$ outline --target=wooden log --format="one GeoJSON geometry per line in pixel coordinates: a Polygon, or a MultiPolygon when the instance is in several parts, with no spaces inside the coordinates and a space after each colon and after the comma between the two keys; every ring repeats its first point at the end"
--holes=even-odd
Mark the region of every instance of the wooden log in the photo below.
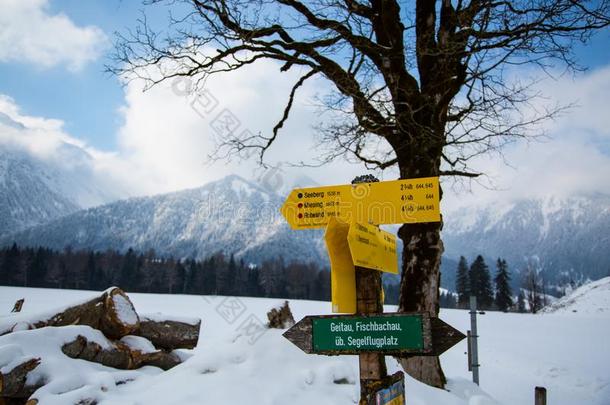
{"type": "Polygon", "coordinates": [[[40,358],[33,358],[18,365],[9,371],[4,373],[0,373],[0,397],[9,398],[28,398],[34,391],[41,386],[31,386],[26,384],[28,373],[35,369],[40,363],[40,358]]]}
{"type": "Polygon", "coordinates": [[[181,359],[176,354],[162,350],[158,350],[149,340],[139,336],[127,336],[121,339],[121,343],[127,345],[131,350],[133,360],[135,365],[148,365],[158,367],[164,370],[172,368],[181,363],[181,359]]]}
{"type": "Polygon", "coordinates": [[[72,358],[85,360],[101,364],[110,367],[121,369],[132,369],[136,368],[133,361],[130,350],[126,345],[118,344],[113,344],[108,348],[104,348],[98,343],[89,341],[83,336],[79,335],[74,341],[67,343],[62,346],[62,352],[72,358]]]}
{"type": "Polygon", "coordinates": [[[171,352],[161,350],[156,352],[143,354],[139,364],[144,365],[157,367],[163,370],[168,370],[178,365],[182,362],[180,358],[175,354],[171,352]]]}
{"type": "Polygon", "coordinates": [[[113,368],[129,370],[138,368],[147,365],[158,367],[167,370],[181,363],[180,359],[177,355],[160,350],[158,351],[147,353],[132,348],[126,344],[121,342],[109,342],[109,347],[103,347],[98,343],[90,341],[83,336],[79,335],[75,340],[62,346],[62,352],[68,356],[75,359],[80,359],[97,363],[113,368]]]}
{"type": "Polygon", "coordinates": [[[151,319],[145,315],[140,319],[139,328],[134,334],[145,338],[152,342],[154,346],[165,350],[184,349],[193,349],[197,344],[199,337],[201,321],[190,323],[177,320],[169,320],[151,319]]]}
{"type": "Polygon", "coordinates": [[[291,327],[296,324],[287,300],[281,307],[277,308],[273,308],[267,313],[268,321],[269,319],[268,328],[286,329],[291,327]]]}
{"type": "Polygon", "coordinates": [[[101,331],[109,338],[118,338],[130,334],[139,328],[139,318],[129,298],[121,289],[114,287],[95,298],[86,302],[66,308],[51,316],[42,316],[34,314],[27,317],[17,316],[13,318],[8,317],[0,326],[0,336],[19,330],[40,328],[50,326],[83,325],[90,326],[101,331]]]}
{"type": "Polygon", "coordinates": [[[539,386],[535,387],[535,405],[546,405],[547,403],[547,391],[545,387],[537,387],[539,386]]]}
{"type": "Polygon", "coordinates": [[[13,308],[11,312],[13,313],[17,313],[21,311],[22,308],[24,303],[24,299],[23,298],[16,301],[13,308]]]}

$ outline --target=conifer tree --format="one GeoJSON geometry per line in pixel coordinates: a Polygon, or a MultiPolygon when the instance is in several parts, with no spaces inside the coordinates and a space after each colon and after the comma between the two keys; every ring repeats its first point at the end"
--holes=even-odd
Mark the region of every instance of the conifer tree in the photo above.
{"type": "Polygon", "coordinates": [[[45,287],[45,279],[47,271],[47,254],[45,248],[39,247],[37,249],[33,259],[31,273],[30,272],[31,280],[30,285],[34,287],[45,287]]]}
{"type": "Polygon", "coordinates": [[[498,258],[496,265],[497,265],[497,272],[494,280],[496,289],[495,300],[495,304],[498,310],[505,312],[509,310],[513,306],[512,293],[509,283],[511,278],[508,269],[506,260],[498,258]]]}
{"type": "Polygon", "coordinates": [[[523,313],[526,311],[525,304],[525,297],[523,291],[520,289],[518,296],[517,303],[517,310],[519,313],[523,313]]]}
{"type": "Polygon", "coordinates": [[[0,284],[7,285],[18,285],[18,278],[20,271],[20,264],[19,266],[20,256],[21,252],[16,243],[13,243],[12,247],[5,251],[4,257],[1,264],[1,271],[2,277],[0,280],[0,284]]]}
{"type": "Polygon", "coordinates": [[[235,255],[231,253],[229,262],[227,268],[225,269],[226,273],[226,277],[224,281],[224,295],[233,295],[235,291],[235,285],[237,278],[237,271],[238,271],[234,256],[235,255]]]}
{"type": "Polygon", "coordinates": [[[469,273],[468,264],[464,256],[461,256],[458,265],[457,269],[456,282],[456,291],[458,294],[458,308],[467,308],[469,300],[470,292],[470,288],[469,273]]]}
{"type": "Polygon", "coordinates": [[[137,262],[137,258],[136,254],[132,248],[129,248],[124,257],[123,262],[121,267],[120,278],[120,287],[127,291],[131,291],[135,283],[137,262]]]}
{"type": "Polygon", "coordinates": [[[205,261],[201,270],[201,283],[203,290],[204,294],[209,295],[218,295],[219,291],[219,283],[217,267],[217,256],[213,256],[205,261]]]}
{"type": "Polygon", "coordinates": [[[481,255],[479,254],[471,266],[469,274],[470,284],[470,291],[471,295],[475,295],[477,298],[477,304],[480,309],[490,309],[494,299],[491,283],[491,277],[489,269],[481,255]]]}
{"type": "Polygon", "coordinates": [[[88,255],[87,260],[85,271],[87,276],[88,286],[90,288],[98,289],[100,282],[99,278],[98,269],[95,262],[95,253],[91,251],[88,255]]]}

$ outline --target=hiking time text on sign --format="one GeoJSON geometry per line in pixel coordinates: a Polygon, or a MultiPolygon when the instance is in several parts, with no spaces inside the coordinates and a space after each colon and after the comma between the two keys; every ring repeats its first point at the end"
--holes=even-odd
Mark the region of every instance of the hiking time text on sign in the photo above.
{"type": "Polygon", "coordinates": [[[439,193],[439,177],[424,178],[378,182],[296,189],[292,191],[281,208],[281,213],[293,229],[302,229],[326,227],[331,217],[347,223],[396,224],[407,223],[440,222],[439,193]]]}

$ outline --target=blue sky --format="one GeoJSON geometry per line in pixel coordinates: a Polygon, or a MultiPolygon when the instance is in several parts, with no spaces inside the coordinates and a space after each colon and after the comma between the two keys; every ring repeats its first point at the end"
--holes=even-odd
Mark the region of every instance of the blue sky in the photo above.
{"type": "MultiPolygon", "coordinates": [[[[106,0],[101,1],[63,0],[50,0],[46,9],[49,15],[64,14],[78,26],[98,26],[106,36],[103,50],[95,60],[88,63],[77,71],[70,71],[62,64],[47,68],[41,68],[32,63],[13,61],[0,63],[0,93],[9,95],[19,104],[25,114],[57,118],[64,121],[66,130],[84,139],[93,146],[109,150],[117,148],[115,134],[121,124],[121,116],[117,113],[124,100],[124,93],[117,78],[104,72],[104,65],[109,62],[107,54],[112,49],[113,33],[134,25],[134,21],[138,18],[143,7],[138,1],[106,0]]],[[[151,7],[149,13],[155,10],[151,7]]]]}
{"type": "MultiPolygon", "coordinates": [[[[165,7],[145,7],[137,0],[1,0],[4,17],[0,16],[0,29],[10,29],[18,45],[0,41],[0,95],[11,99],[8,103],[22,117],[59,120],[62,135],[83,142],[96,152],[110,152],[126,166],[159,182],[137,193],[152,193],[194,186],[232,172],[252,173],[253,169],[237,163],[210,166],[203,163],[210,143],[199,138],[206,138],[207,132],[201,118],[184,112],[190,106],[187,99],[178,99],[165,88],[142,94],[137,85],[122,87],[119,80],[104,71],[116,32],[133,26],[144,8],[152,24],[163,24],[168,20],[165,7]],[[173,158],[161,163],[164,156],[173,154],[173,158]],[[36,17],[33,23],[30,18],[34,13],[36,17]]],[[[605,120],[589,125],[592,120],[586,113],[591,110],[586,103],[599,104],[599,89],[610,84],[610,34],[607,30],[595,36],[591,45],[578,47],[577,54],[582,64],[591,68],[588,73],[547,83],[542,87],[561,102],[585,102],[584,109],[550,127],[558,138],[540,150],[548,151],[555,148],[575,149],[568,134],[579,133],[578,147],[583,147],[583,154],[598,154],[604,166],[610,152],[605,120]]],[[[268,130],[276,121],[289,88],[290,76],[277,80],[276,65],[262,65],[243,73],[219,78],[213,83],[220,106],[230,107],[239,117],[244,127],[255,130],[268,130]]],[[[278,145],[278,156],[293,149],[297,135],[311,135],[310,125],[316,114],[307,107],[307,97],[312,98],[324,85],[318,82],[316,87],[303,90],[305,101],[295,110],[295,117],[287,128],[286,140],[278,145]]],[[[364,169],[339,163],[333,177],[325,175],[331,170],[311,170],[306,173],[320,182],[338,181],[364,169]]],[[[506,151],[516,169],[511,176],[526,175],[531,159],[527,147],[506,151]]],[[[499,178],[502,189],[506,170],[494,160],[481,160],[481,167],[499,178]]],[[[586,169],[576,166],[572,172],[586,169]]]]}

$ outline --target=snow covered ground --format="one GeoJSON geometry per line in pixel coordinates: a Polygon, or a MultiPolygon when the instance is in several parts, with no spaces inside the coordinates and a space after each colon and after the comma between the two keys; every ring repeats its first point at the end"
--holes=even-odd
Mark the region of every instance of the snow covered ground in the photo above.
{"type": "Polygon", "coordinates": [[[604,316],[610,318],[610,276],[582,286],[575,290],[570,294],[564,297],[545,308],[542,312],[560,314],[575,313],[604,316]]]}
{"type": "MultiPolygon", "coordinates": [[[[255,326],[266,319],[266,312],[281,301],[268,299],[129,294],[139,314],[161,312],[174,315],[202,318],[203,323],[199,346],[183,364],[167,372],[151,367],[135,371],[120,371],[63,356],[58,347],[59,343],[82,331],[79,326],[60,335],[55,328],[15,333],[0,337],[0,362],[16,357],[43,356],[43,364],[34,372],[49,373],[57,369],[70,371],[53,379],[53,385],[42,389],[40,405],[73,403],[80,398],[94,398],[101,404],[266,404],[355,404],[359,396],[357,356],[328,357],[305,354],[282,337],[280,330],[260,330],[255,326]],[[52,351],[55,359],[45,364],[45,353],[49,358],[52,351]],[[9,353],[18,346],[22,346],[22,353],[9,353]]],[[[407,405],[480,405],[503,404],[510,405],[533,404],[534,386],[546,386],[549,405],[610,405],[610,342],[610,310],[595,311],[598,302],[608,303],[610,289],[606,288],[595,300],[584,300],[578,312],[566,311],[551,314],[531,315],[488,312],[479,318],[481,377],[481,389],[471,383],[467,368],[465,340],[440,357],[449,382],[446,391],[431,388],[407,377],[406,382],[407,405]]],[[[25,298],[24,312],[44,311],[98,294],[93,292],[0,287],[0,313],[8,314],[17,298],[25,298]]],[[[309,314],[326,314],[330,312],[330,303],[292,300],[291,304],[296,321],[309,314]]],[[[464,332],[470,327],[467,310],[442,310],[440,318],[464,332]]],[[[388,369],[393,372],[399,369],[395,360],[387,357],[388,369]]]]}

